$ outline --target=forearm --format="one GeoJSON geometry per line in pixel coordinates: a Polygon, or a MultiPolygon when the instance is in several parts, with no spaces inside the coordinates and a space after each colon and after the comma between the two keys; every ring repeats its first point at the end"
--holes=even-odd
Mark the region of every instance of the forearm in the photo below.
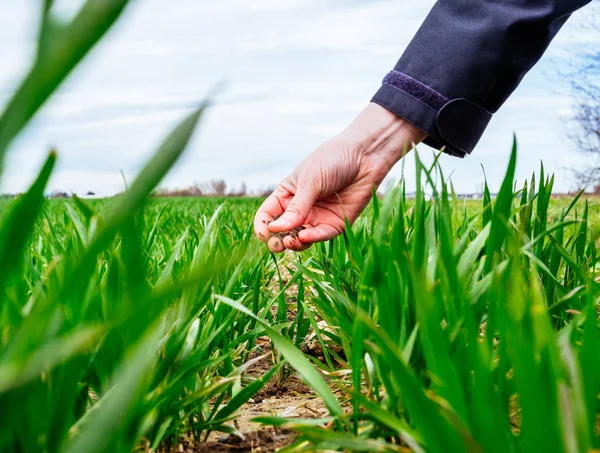
{"type": "Polygon", "coordinates": [[[487,0],[439,0],[394,68],[384,79],[381,89],[374,96],[373,101],[407,119],[429,134],[425,143],[439,149],[444,146],[449,154],[463,157],[473,150],[491,118],[517,86],[525,75],[540,58],[551,41],[572,12],[586,4],[591,0],[527,0],[509,1],[487,0]]]}
{"type": "Polygon", "coordinates": [[[370,103],[341,134],[345,140],[356,143],[356,150],[363,158],[376,159],[389,171],[403,156],[426,137],[426,133],[409,122],[376,103],[370,103]]]}

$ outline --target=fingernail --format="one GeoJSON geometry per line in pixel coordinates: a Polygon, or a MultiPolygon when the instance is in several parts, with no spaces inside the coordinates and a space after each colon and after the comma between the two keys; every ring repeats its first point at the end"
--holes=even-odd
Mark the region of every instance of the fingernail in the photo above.
{"type": "Polygon", "coordinates": [[[275,221],[274,221],[269,224],[270,226],[274,226],[280,228],[288,228],[290,224],[290,222],[284,219],[279,219],[275,221]]]}

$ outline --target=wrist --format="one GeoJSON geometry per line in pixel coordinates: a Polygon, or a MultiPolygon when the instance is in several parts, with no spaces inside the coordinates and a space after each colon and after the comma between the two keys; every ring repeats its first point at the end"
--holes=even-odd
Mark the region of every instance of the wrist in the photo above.
{"type": "Polygon", "coordinates": [[[401,159],[404,155],[425,138],[427,134],[404,119],[376,103],[370,103],[358,116],[343,133],[349,139],[356,143],[356,151],[363,157],[373,157],[379,160],[383,160],[390,168],[401,159]]]}

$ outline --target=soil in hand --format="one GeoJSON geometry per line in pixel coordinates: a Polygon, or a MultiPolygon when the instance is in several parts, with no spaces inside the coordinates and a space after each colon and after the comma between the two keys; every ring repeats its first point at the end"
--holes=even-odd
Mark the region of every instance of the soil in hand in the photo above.
{"type": "MultiPolygon", "coordinates": [[[[295,238],[297,238],[299,232],[305,229],[304,225],[291,230],[275,233],[271,233],[271,237],[276,237],[283,240],[284,237],[291,236],[295,238]]],[[[264,223],[268,224],[276,220],[280,217],[279,215],[275,215],[271,221],[263,220],[264,223]]]]}

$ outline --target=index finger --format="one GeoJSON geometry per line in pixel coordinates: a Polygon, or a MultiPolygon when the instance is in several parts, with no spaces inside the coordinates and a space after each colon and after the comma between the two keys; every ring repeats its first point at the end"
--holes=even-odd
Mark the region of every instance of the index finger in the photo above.
{"type": "Polygon", "coordinates": [[[268,228],[268,222],[272,221],[275,216],[279,216],[283,214],[284,210],[276,196],[272,193],[263,203],[258,210],[254,219],[254,229],[255,233],[260,240],[264,242],[267,242],[270,236],[270,232],[268,228]]]}

